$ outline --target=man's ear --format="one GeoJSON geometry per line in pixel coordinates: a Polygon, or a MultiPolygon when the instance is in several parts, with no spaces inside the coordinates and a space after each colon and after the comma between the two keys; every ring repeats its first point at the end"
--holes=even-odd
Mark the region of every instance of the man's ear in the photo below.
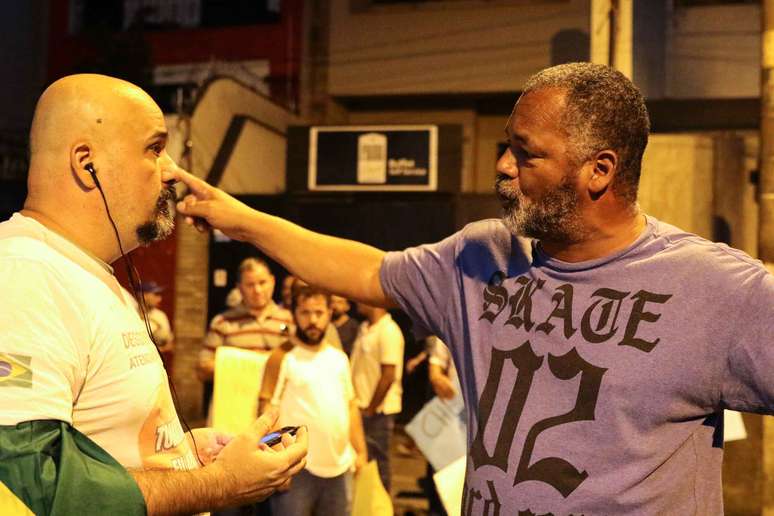
{"type": "Polygon", "coordinates": [[[588,162],[590,168],[587,182],[587,186],[590,196],[595,200],[602,196],[611,185],[618,171],[619,161],[617,153],[609,148],[596,153],[594,157],[588,162]]]}
{"type": "Polygon", "coordinates": [[[91,172],[87,169],[98,170],[94,164],[94,155],[92,147],[88,142],[81,141],[73,145],[70,152],[70,163],[73,174],[81,187],[87,190],[96,189],[96,184],[91,172]]]}

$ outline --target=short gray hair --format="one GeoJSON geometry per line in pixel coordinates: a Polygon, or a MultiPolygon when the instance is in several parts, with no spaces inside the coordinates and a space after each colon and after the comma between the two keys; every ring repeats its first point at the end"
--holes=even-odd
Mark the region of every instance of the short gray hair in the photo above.
{"type": "Polygon", "coordinates": [[[606,65],[579,62],[559,65],[545,69],[532,76],[525,85],[522,96],[532,91],[547,88],[557,88],[566,91],[566,106],[562,122],[569,132],[571,151],[577,161],[585,161],[601,150],[610,149],[618,152],[619,160],[617,175],[612,186],[615,192],[629,202],[635,203],[641,170],[641,161],[647,144],[650,127],[649,119],[643,96],[635,85],[620,72],[606,65]]]}
{"type": "Polygon", "coordinates": [[[238,267],[237,282],[241,284],[242,277],[244,272],[255,269],[263,267],[272,277],[273,275],[269,266],[267,262],[261,258],[255,257],[248,257],[243,260],[238,267]]]}

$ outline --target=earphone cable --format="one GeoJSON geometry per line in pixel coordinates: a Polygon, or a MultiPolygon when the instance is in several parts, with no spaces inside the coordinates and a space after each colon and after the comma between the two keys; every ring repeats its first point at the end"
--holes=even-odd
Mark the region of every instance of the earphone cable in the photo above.
{"type": "MultiPolygon", "coordinates": [[[[96,173],[92,173],[92,177],[103,201],[107,215],[115,234],[121,255],[123,259],[128,279],[134,295],[135,299],[138,304],[147,333],[159,356],[159,359],[163,361],[159,348],[152,331],[148,317],[145,301],[139,287],[140,283],[140,277],[130,257],[124,252],[118,230],[110,212],[105,195],[97,177],[96,173]]],[[[201,466],[205,464],[199,455],[195,439],[189,426],[185,418],[180,411],[179,400],[172,380],[166,375],[177,413],[186,431],[191,437],[193,444],[194,452],[201,466]]]]}

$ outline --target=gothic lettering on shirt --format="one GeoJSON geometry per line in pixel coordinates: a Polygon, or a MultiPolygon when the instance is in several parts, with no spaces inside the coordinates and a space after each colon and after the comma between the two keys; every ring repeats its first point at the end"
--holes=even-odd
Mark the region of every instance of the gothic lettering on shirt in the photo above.
{"type": "MultiPolygon", "coordinates": [[[[572,284],[566,283],[555,287],[552,297],[553,309],[549,314],[534,313],[534,296],[537,291],[551,288],[544,279],[536,279],[523,275],[513,279],[512,293],[505,284],[507,278],[503,272],[497,271],[491,277],[483,292],[483,310],[479,319],[494,324],[507,305],[511,307],[510,313],[503,323],[518,330],[541,332],[549,336],[556,328],[558,320],[562,321],[564,338],[569,340],[579,328],[573,318],[573,305],[579,303],[572,284]],[[544,321],[535,326],[535,319],[544,321]]],[[[641,290],[635,293],[608,288],[598,288],[584,304],[585,308],[580,321],[581,335],[586,342],[596,344],[609,341],[620,333],[619,317],[625,306],[631,305],[622,338],[617,345],[630,346],[649,353],[659,342],[659,338],[649,341],[637,336],[641,323],[656,323],[662,314],[649,311],[653,304],[664,304],[673,296],[641,290]]]]}
{"type": "Polygon", "coordinates": [[[532,453],[537,439],[540,433],[552,427],[573,422],[594,420],[597,400],[603,376],[607,369],[597,367],[587,362],[578,353],[574,348],[562,356],[547,355],[549,370],[558,380],[571,380],[580,374],[580,383],[574,407],[566,413],[546,418],[534,424],[528,432],[515,476],[514,485],[531,480],[540,481],[551,485],[566,498],[588,477],[587,471],[580,471],[566,460],[556,457],[543,458],[530,465],[532,453]]]}
{"type": "Polygon", "coordinates": [[[556,326],[550,322],[552,318],[559,318],[563,320],[563,325],[564,337],[567,339],[571,338],[577,330],[572,323],[573,287],[569,284],[563,284],[555,288],[556,292],[552,295],[552,300],[555,304],[554,309],[545,321],[541,323],[536,327],[536,331],[544,332],[547,335],[551,333],[556,326]]]}
{"type": "Polygon", "coordinates": [[[545,283],[543,279],[529,280],[525,276],[521,276],[516,279],[519,288],[515,294],[509,298],[509,302],[512,312],[504,324],[511,325],[518,329],[523,326],[527,331],[531,330],[534,324],[532,317],[532,297],[536,291],[542,288],[545,283]]]}
{"type": "MultiPolygon", "coordinates": [[[[487,465],[495,466],[504,472],[508,471],[508,460],[518,424],[521,418],[536,371],[540,369],[545,359],[534,352],[529,341],[525,341],[521,346],[512,350],[493,349],[490,370],[479,403],[477,432],[471,445],[470,454],[474,469],[487,465]],[[506,390],[510,385],[501,385],[502,373],[506,360],[510,360],[517,371],[517,376],[512,385],[506,412],[509,416],[496,422],[491,419],[492,409],[501,387],[506,390]],[[484,437],[490,424],[500,424],[493,452],[489,453],[485,446],[484,437]]],[[[594,366],[583,359],[574,348],[560,357],[548,354],[548,369],[557,380],[571,380],[581,374],[575,406],[566,413],[546,418],[534,424],[527,434],[514,479],[514,485],[531,480],[543,482],[553,487],[567,498],[588,476],[587,471],[582,471],[564,459],[557,457],[545,457],[531,465],[532,453],[540,433],[555,426],[578,421],[593,420],[598,395],[605,369],[594,366]]]]}
{"type": "Polygon", "coordinates": [[[623,300],[628,296],[630,292],[625,292],[607,288],[599,288],[592,294],[592,298],[597,298],[584,313],[581,324],[581,332],[585,341],[592,343],[601,343],[607,341],[617,332],[618,328],[616,324],[623,300]],[[596,324],[592,324],[592,315],[596,315],[597,319],[596,324]],[[595,310],[601,306],[600,310],[595,310]]]}
{"type": "MultiPolygon", "coordinates": [[[[535,372],[541,367],[544,359],[536,355],[532,349],[530,342],[527,341],[519,347],[508,351],[493,349],[490,370],[478,406],[478,430],[471,446],[470,453],[475,470],[486,464],[495,466],[507,473],[508,459],[519,419],[526,403],[535,372]],[[493,453],[488,453],[484,444],[484,436],[501,383],[502,372],[507,359],[518,369],[516,381],[510,386],[511,390],[506,412],[510,416],[502,420],[493,453]]],[[[501,386],[507,390],[509,386],[501,386]]]]}
{"type": "Polygon", "coordinates": [[[493,481],[486,481],[489,492],[488,498],[484,498],[482,492],[473,488],[468,488],[467,483],[463,487],[463,495],[461,507],[463,516],[471,516],[475,515],[486,516],[500,516],[501,506],[493,481]]]}
{"type": "MultiPolygon", "coordinates": [[[[583,421],[593,421],[602,381],[607,370],[587,362],[575,347],[561,356],[550,354],[543,356],[537,355],[528,339],[514,349],[504,350],[493,347],[489,370],[478,404],[477,427],[470,451],[473,470],[488,464],[508,473],[508,462],[519,422],[526,406],[536,373],[547,365],[551,376],[559,381],[579,380],[575,404],[570,411],[545,418],[535,423],[527,432],[514,476],[514,485],[532,480],[550,485],[566,498],[589,477],[582,464],[573,464],[560,457],[543,457],[533,461],[533,452],[542,432],[556,426],[583,421]],[[495,421],[492,417],[495,401],[507,396],[506,417],[495,421]],[[516,370],[515,381],[503,382],[503,370],[508,361],[516,370]],[[488,429],[497,436],[490,453],[483,441],[488,429]]],[[[553,307],[550,313],[536,313],[541,306],[533,302],[536,291],[553,289],[545,280],[523,275],[510,280],[501,270],[492,275],[483,293],[483,311],[479,319],[494,324],[506,307],[510,305],[510,313],[502,324],[524,332],[539,332],[549,335],[561,325],[563,338],[569,340],[579,329],[584,342],[593,345],[611,341],[618,335],[618,346],[629,346],[648,354],[660,342],[660,338],[648,340],[637,335],[643,324],[657,322],[662,314],[652,311],[655,304],[664,304],[673,296],[640,290],[635,293],[609,288],[597,288],[587,300],[579,300],[572,283],[565,283],[554,287],[551,299],[553,307]],[[573,306],[580,302],[584,307],[580,321],[573,320],[573,306]],[[619,319],[628,312],[625,323],[619,319]]],[[[476,501],[483,501],[483,495],[475,489],[465,489],[463,507],[469,514],[476,501]]],[[[497,500],[493,490],[490,499],[497,500]]]]}
{"type": "Polygon", "coordinates": [[[483,306],[483,312],[480,318],[488,320],[491,324],[503,310],[508,302],[509,295],[508,291],[502,284],[507,275],[497,270],[491,277],[483,294],[484,301],[483,306]],[[494,307],[494,311],[489,309],[494,307]]]}
{"type": "Polygon", "coordinates": [[[671,295],[659,294],[651,293],[644,290],[639,290],[632,298],[636,300],[633,306],[626,328],[624,338],[619,344],[623,346],[632,346],[642,351],[649,352],[659,343],[660,337],[651,342],[635,337],[640,322],[643,321],[653,323],[659,320],[662,315],[649,312],[643,311],[647,302],[664,304],[671,298],[671,295]]]}

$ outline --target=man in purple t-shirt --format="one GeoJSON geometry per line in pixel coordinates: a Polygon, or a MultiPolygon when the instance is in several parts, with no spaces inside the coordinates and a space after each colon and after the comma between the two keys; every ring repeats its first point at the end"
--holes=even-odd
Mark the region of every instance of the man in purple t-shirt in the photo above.
{"type": "Polygon", "coordinates": [[[439,243],[388,254],[361,244],[312,233],[289,222],[254,211],[184,172],[179,176],[194,192],[178,208],[189,217],[200,217],[234,238],[249,241],[310,283],[369,304],[402,308],[413,318],[417,334],[436,334],[449,345],[459,374],[468,414],[468,458],[462,510],[464,515],[721,514],[722,408],[764,413],[774,413],[774,350],[774,277],[745,253],[691,235],[641,213],[636,202],[641,160],[649,134],[648,116],[640,91],[620,73],[604,65],[573,63],[545,69],[528,80],[505,128],[510,145],[498,162],[496,188],[504,208],[503,219],[477,222],[439,243]]]}

